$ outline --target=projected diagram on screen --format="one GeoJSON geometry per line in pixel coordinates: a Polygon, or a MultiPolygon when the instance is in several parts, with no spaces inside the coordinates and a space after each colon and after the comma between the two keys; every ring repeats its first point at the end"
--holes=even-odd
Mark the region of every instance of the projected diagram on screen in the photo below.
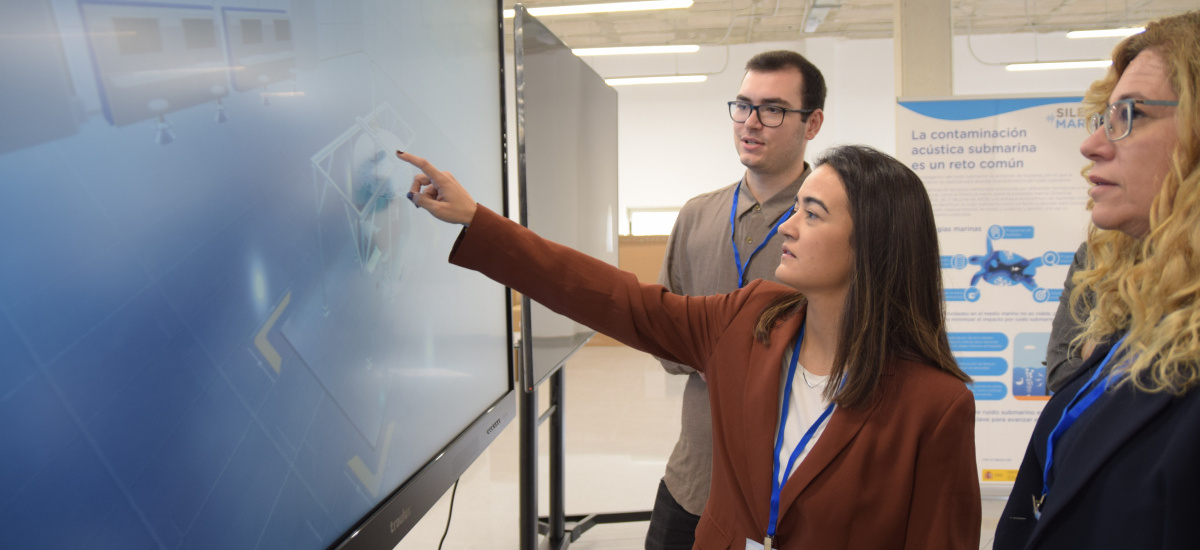
{"type": "Polygon", "coordinates": [[[394,156],[395,151],[408,149],[414,133],[387,103],[378,106],[370,115],[358,119],[356,124],[312,157],[313,176],[318,190],[318,211],[332,194],[345,210],[347,224],[354,239],[356,260],[360,268],[369,274],[380,270],[386,291],[390,291],[396,278],[392,276],[398,269],[399,238],[403,229],[398,211],[389,207],[406,188],[412,171],[394,156]]]}
{"type": "Polygon", "coordinates": [[[347,466],[371,493],[378,493],[394,425],[382,425],[392,380],[385,366],[405,364],[405,359],[396,355],[414,321],[399,289],[405,264],[411,212],[401,207],[408,201],[399,200],[411,181],[412,169],[394,157],[394,151],[408,148],[416,134],[388,103],[383,103],[364,116],[357,117],[353,124],[311,157],[319,246],[317,275],[283,324],[283,334],[367,441],[382,452],[378,467],[367,465],[375,461],[354,456],[347,466]]]}
{"type": "Polygon", "coordinates": [[[383,527],[400,538],[431,505],[428,488],[446,488],[513,414],[508,295],[501,286],[448,265],[443,259],[455,232],[426,219],[404,198],[413,170],[393,158],[396,148],[471,160],[454,167],[484,205],[503,204],[502,90],[494,74],[502,66],[499,5],[467,0],[414,4],[381,0],[229,0],[217,3],[144,0],[24,0],[0,3],[0,30],[10,47],[1,52],[0,213],[7,269],[0,270],[0,406],[6,409],[0,463],[8,473],[0,510],[7,519],[4,548],[332,548],[342,537],[363,532],[374,509],[398,501],[409,521],[383,527]],[[416,68],[436,73],[444,88],[432,93],[409,81],[417,51],[428,51],[416,68]]]}

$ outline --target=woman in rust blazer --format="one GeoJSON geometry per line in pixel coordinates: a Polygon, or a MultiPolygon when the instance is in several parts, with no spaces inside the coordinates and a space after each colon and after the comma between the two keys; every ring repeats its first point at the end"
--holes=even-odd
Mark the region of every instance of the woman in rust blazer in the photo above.
{"type": "Polygon", "coordinates": [[[846,145],[825,153],[799,191],[795,213],[779,230],[786,237],[777,276],[786,286],[758,280],[728,295],[689,297],[670,294],[662,286],[639,283],[634,275],[547,240],[476,204],[457,181],[417,156],[397,154],[423,171],[414,180],[410,200],[444,221],[466,225],[451,255],[452,263],[479,271],[596,330],[653,355],[694,366],[706,375],[711,399],[714,442],[713,489],[696,531],[695,548],[904,549],[977,549],[981,517],[974,439],[974,400],[950,351],[945,326],[936,231],[929,199],[918,176],[894,159],[870,148],[846,145]]]}

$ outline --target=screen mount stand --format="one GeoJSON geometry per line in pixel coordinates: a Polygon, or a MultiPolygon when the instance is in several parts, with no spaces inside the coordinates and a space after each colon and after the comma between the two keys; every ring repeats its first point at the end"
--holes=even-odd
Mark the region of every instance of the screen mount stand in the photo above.
{"type": "MultiPolygon", "coordinates": [[[[590,528],[601,524],[649,521],[651,512],[646,511],[578,515],[567,516],[565,512],[564,469],[565,448],[564,443],[564,368],[559,368],[548,378],[549,404],[547,410],[539,415],[537,408],[537,386],[527,387],[521,382],[522,391],[518,391],[518,409],[520,461],[520,550],[564,550],[590,528]],[[538,441],[538,426],[549,420],[549,516],[538,516],[538,441]],[[539,535],[546,536],[539,541],[539,535]]],[[[518,361],[523,361],[525,356],[519,342],[517,353],[518,361]]],[[[517,369],[518,372],[529,372],[524,369],[517,369]]]]}

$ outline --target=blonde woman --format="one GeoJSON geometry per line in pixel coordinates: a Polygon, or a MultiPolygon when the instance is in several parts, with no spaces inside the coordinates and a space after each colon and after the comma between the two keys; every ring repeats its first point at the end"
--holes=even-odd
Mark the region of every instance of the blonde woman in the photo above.
{"type": "Polygon", "coordinates": [[[1092,163],[1086,171],[1090,186],[1092,228],[1088,231],[1088,267],[1076,274],[1071,299],[1091,314],[1075,344],[1096,348],[1064,387],[1049,401],[1038,422],[997,530],[994,547],[998,550],[1084,548],[1192,549],[1200,546],[1200,316],[1200,94],[1200,12],[1191,12],[1150,23],[1144,33],[1128,38],[1116,47],[1108,76],[1092,85],[1085,97],[1092,132],[1081,145],[1081,153],[1092,163]],[[1087,295],[1095,296],[1091,304],[1077,303],[1087,295]]]}

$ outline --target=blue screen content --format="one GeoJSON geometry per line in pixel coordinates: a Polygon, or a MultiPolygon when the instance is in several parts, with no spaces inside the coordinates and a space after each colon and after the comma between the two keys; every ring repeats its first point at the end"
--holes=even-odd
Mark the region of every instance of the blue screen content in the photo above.
{"type": "Polygon", "coordinates": [[[433,221],[404,198],[415,172],[393,156],[397,149],[415,152],[452,171],[481,203],[499,211],[503,194],[497,5],[489,1],[269,0],[218,3],[30,0],[0,6],[0,232],[0,548],[323,548],[329,546],[415,473],[511,387],[505,289],[444,261],[459,229],[433,221]]]}

